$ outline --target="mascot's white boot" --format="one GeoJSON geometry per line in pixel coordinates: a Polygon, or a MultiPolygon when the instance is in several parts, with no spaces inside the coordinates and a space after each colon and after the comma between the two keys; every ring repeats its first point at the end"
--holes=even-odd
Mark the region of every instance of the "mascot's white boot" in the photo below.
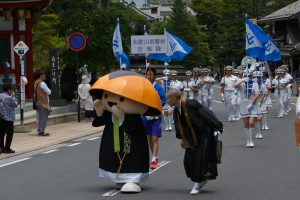
{"type": "Polygon", "coordinates": [[[140,193],[141,191],[141,186],[138,184],[129,182],[125,184],[124,184],[120,191],[123,193],[140,193]]]}

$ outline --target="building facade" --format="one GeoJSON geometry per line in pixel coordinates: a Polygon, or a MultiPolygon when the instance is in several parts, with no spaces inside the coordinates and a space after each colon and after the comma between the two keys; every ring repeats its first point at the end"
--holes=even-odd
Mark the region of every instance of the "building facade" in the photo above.
{"type": "Polygon", "coordinates": [[[278,45],[278,47],[282,53],[283,62],[289,66],[292,73],[294,77],[300,77],[300,0],[297,1],[266,16],[259,20],[259,23],[266,24],[267,27],[269,27],[269,33],[278,45]]]}
{"type": "Polygon", "coordinates": [[[5,65],[9,67],[9,78],[12,84],[16,85],[16,89],[19,89],[20,69],[20,63],[19,56],[15,53],[13,49],[16,44],[20,41],[24,41],[29,48],[29,50],[24,58],[25,70],[25,75],[28,79],[28,83],[26,86],[26,98],[32,98],[33,92],[33,61],[32,38],[32,27],[33,19],[37,17],[40,11],[50,4],[53,0],[2,0],[0,3],[0,85],[4,84],[3,83],[5,69],[5,65]]]}

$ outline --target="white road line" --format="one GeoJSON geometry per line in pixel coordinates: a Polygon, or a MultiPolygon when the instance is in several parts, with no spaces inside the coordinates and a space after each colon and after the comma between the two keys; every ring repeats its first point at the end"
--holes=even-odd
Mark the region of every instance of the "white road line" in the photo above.
{"type": "Polygon", "coordinates": [[[11,162],[1,165],[0,164],[0,168],[14,164],[25,161],[31,159],[31,157],[26,157],[28,158],[25,158],[11,162]]]}
{"type": "Polygon", "coordinates": [[[120,192],[120,190],[117,190],[117,191],[111,194],[110,196],[114,196],[120,192]]]}
{"type": "Polygon", "coordinates": [[[110,190],[106,193],[101,196],[110,196],[115,193],[120,191],[116,189],[111,189],[113,190],[110,190]]]}
{"type": "Polygon", "coordinates": [[[79,142],[75,143],[67,145],[69,147],[71,147],[76,146],[81,144],[82,143],[79,142]]]}
{"type": "MultiPolygon", "coordinates": [[[[116,189],[112,189],[110,190],[101,196],[109,197],[107,196],[114,196],[120,192],[120,190],[116,189]]],[[[159,163],[157,168],[149,172],[149,174],[152,174],[153,173],[164,166],[171,162],[172,161],[163,161],[159,163]]]]}
{"type": "Polygon", "coordinates": [[[223,104],[223,102],[215,100],[212,100],[215,102],[221,104],[223,104]]]}
{"type": "Polygon", "coordinates": [[[58,149],[55,149],[51,150],[41,153],[42,154],[49,154],[60,150],[58,149]]]}
{"type": "Polygon", "coordinates": [[[166,165],[172,161],[162,161],[160,165],[155,169],[148,173],[150,174],[154,173],[156,171],[166,165]]]}
{"type": "Polygon", "coordinates": [[[88,139],[90,141],[96,140],[100,138],[101,137],[96,137],[88,139]]]}

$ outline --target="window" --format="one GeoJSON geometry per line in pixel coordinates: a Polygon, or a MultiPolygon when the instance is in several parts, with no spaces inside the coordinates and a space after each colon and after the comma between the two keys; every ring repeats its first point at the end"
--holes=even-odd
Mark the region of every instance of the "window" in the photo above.
{"type": "Polygon", "coordinates": [[[158,10],[158,8],[151,8],[151,14],[157,14],[158,10]]]}

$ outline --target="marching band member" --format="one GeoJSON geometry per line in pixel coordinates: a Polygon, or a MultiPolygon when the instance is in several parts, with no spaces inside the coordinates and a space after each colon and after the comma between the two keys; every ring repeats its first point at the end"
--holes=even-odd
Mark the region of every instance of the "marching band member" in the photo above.
{"type": "MultiPolygon", "coordinates": [[[[240,110],[241,98],[241,94],[243,91],[241,87],[237,87],[234,96],[235,113],[235,117],[234,120],[238,121],[240,118],[240,110]]],[[[239,82],[240,81],[243,79],[243,71],[239,66],[238,68],[233,70],[233,75],[237,77],[239,82]]]]}
{"type": "Polygon", "coordinates": [[[266,107],[264,103],[264,98],[267,93],[267,88],[264,83],[263,85],[262,78],[262,73],[259,71],[255,71],[253,77],[257,83],[259,87],[259,91],[260,95],[258,101],[259,116],[256,117],[255,120],[256,136],[254,136],[258,139],[262,139],[263,137],[261,130],[262,114],[265,113],[266,113],[266,107]]]}
{"type": "Polygon", "coordinates": [[[277,115],[278,118],[283,118],[284,112],[284,104],[286,96],[286,91],[285,93],[287,83],[286,79],[284,77],[284,72],[282,69],[278,68],[275,72],[276,73],[276,77],[272,80],[272,87],[275,88],[274,97],[276,101],[277,115]]]}
{"type": "Polygon", "coordinates": [[[264,95],[263,103],[265,107],[262,108],[262,130],[267,130],[269,129],[268,122],[268,111],[271,106],[272,108],[272,101],[270,96],[270,92],[272,87],[271,81],[268,76],[268,73],[266,72],[264,73],[263,74],[262,83],[264,84],[267,89],[266,93],[264,95]]]}
{"type": "Polygon", "coordinates": [[[199,68],[193,68],[193,78],[191,79],[193,87],[192,85],[191,88],[191,89],[193,93],[193,98],[194,100],[198,100],[199,98],[198,99],[199,94],[199,90],[200,89],[196,88],[196,84],[197,84],[199,78],[200,72],[199,68]]]}
{"type": "Polygon", "coordinates": [[[258,105],[258,101],[260,94],[259,87],[257,82],[253,80],[252,74],[248,72],[248,73],[244,74],[245,78],[235,84],[236,87],[242,87],[243,91],[241,101],[241,117],[243,118],[244,126],[244,131],[246,138],[246,147],[248,148],[252,148],[254,147],[253,138],[253,133],[255,122],[255,118],[257,118],[260,114],[258,105]]]}
{"type": "MultiPolygon", "coordinates": [[[[163,70],[163,74],[164,76],[155,80],[156,82],[160,82],[163,88],[165,93],[167,93],[169,90],[171,85],[171,81],[169,77],[171,72],[168,68],[168,63],[165,63],[165,69],[163,70]]],[[[171,122],[169,122],[171,119],[170,120],[170,116],[172,113],[171,109],[172,110],[171,106],[166,103],[163,107],[163,119],[165,130],[166,131],[172,130],[171,122]]]]}
{"type": "Polygon", "coordinates": [[[234,69],[230,66],[226,66],[228,67],[225,67],[225,74],[226,74],[221,80],[221,93],[222,101],[226,102],[225,103],[225,105],[228,110],[228,121],[234,121],[235,114],[234,112],[235,108],[234,103],[234,94],[236,90],[235,84],[237,83],[238,79],[236,76],[232,75],[232,70],[234,69]]]}
{"type": "Polygon", "coordinates": [[[193,80],[192,79],[192,74],[194,74],[190,71],[186,71],[186,79],[183,83],[184,87],[184,97],[187,99],[193,99],[193,93],[191,87],[195,87],[193,86],[195,85],[193,80]]]}
{"type": "Polygon", "coordinates": [[[213,90],[212,85],[216,84],[215,83],[215,81],[213,77],[209,76],[209,69],[205,68],[202,71],[203,76],[201,86],[201,101],[202,105],[206,106],[208,109],[212,110],[212,106],[213,90]]]}
{"type": "Polygon", "coordinates": [[[286,114],[292,110],[291,100],[292,94],[292,85],[294,82],[293,78],[289,72],[289,69],[287,65],[283,65],[281,66],[285,72],[285,78],[287,81],[287,97],[286,101],[287,100],[285,104],[285,112],[286,114]]]}
{"type": "MultiPolygon", "coordinates": [[[[165,127],[165,131],[171,131],[172,129],[172,122],[173,118],[172,117],[173,111],[173,107],[172,107],[168,105],[165,107],[164,114],[164,119],[165,127]]],[[[172,70],[171,72],[170,70],[170,83],[169,88],[166,92],[171,88],[177,89],[178,91],[182,92],[184,88],[183,84],[178,80],[177,79],[177,72],[176,70],[172,70]]]]}

